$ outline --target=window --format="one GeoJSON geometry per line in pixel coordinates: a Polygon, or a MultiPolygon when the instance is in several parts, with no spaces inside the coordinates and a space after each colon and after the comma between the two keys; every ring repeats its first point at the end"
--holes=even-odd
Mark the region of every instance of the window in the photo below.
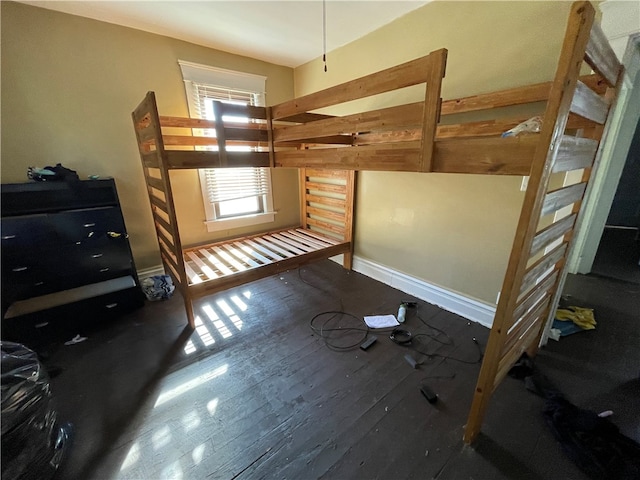
{"type": "MultiPolygon", "coordinates": [[[[223,168],[221,169],[203,169],[199,171],[206,216],[207,231],[214,231],[266,223],[274,220],[270,173],[269,168],[223,168]]],[[[188,100],[191,117],[214,119],[213,110],[213,101],[217,100],[226,103],[249,105],[264,105],[264,93],[265,77],[209,67],[180,61],[188,100]]],[[[194,129],[195,135],[215,136],[215,129],[194,129]]],[[[224,121],[241,122],[248,122],[249,118],[224,116],[224,121]]],[[[248,151],[252,147],[236,146],[227,146],[228,151],[248,151]]],[[[218,147],[196,147],[205,150],[216,150],[218,147]]]]}

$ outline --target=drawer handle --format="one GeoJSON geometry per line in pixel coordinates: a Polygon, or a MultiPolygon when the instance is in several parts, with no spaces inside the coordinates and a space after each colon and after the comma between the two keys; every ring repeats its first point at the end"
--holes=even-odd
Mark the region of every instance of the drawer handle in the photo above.
{"type": "Polygon", "coordinates": [[[89,223],[82,225],[86,228],[94,227],[95,225],[95,223],[89,223]]]}
{"type": "Polygon", "coordinates": [[[13,272],[19,272],[24,271],[28,269],[28,267],[24,266],[22,267],[17,267],[12,269],[13,272]]]}
{"type": "Polygon", "coordinates": [[[105,272],[109,271],[109,267],[105,267],[107,268],[103,268],[98,271],[102,272],[105,272]]]}
{"type": "Polygon", "coordinates": [[[16,235],[6,235],[1,237],[3,241],[4,240],[7,240],[12,239],[16,237],[16,235]]]}
{"type": "Polygon", "coordinates": [[[39,281],[39,282],[34,283],[34,286],[41,286],[45,283],[43,281],[39,281]]]}
{"type": "Polygon", "coordinates": [[[117,301],[116,303],[113,303],[107,304],[104,306],[108,309],[110,309],[114,308],[118,305],[117,301]]]}
{"type": "Polygon", "coordinates": [[[101,253],[97,254],[93,254],[92,257],[93,258],[99,258],[103,256],[103,254],[101,253]]]}

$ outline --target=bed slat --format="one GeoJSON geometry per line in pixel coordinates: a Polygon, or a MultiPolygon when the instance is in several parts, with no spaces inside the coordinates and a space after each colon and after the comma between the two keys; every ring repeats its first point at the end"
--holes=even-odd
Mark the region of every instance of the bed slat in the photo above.
{"type": "MultiPolygon", "coordinates": [[[[240,249],[235,248],[231,245],[225,244],[221,246],[226,249],[230,254],[251,267],[258,267],[261,265],[256,262],[247,255],[240,249]]],[[[269,263],[271,262],[266,262],[269,263]]]]}
{"type": "Polygon", "coordinates": [[[537,254],[540,250],[548,245],[553,241],[564,235],[572,229],[576,219],[576,214],[572,214],[553,223],[536,234],[533,239],[532,246],[530,251],[531,255],[537,254]]]}
{"type": "Polygon", "coordinates": [[[294,233],[283,231],[278,233],[278,238],[285,238],[295,246],[299,248],[308,252],[317,250],[322,247],[312,243],[305,239],[297,237],[294,233]]]}
{"type": "Polygon", "coordinates": [[[255,241],[263,245],[269,249],[287,258],[291,258],[297,256],[291,252],[286,248],[284,249],[279,246],[277,242],[275,242],[267,236],[265,237],[259,237],[255,238],[255,241]]]}
{"type": "Polygon", "coordinates": [[[344,207],[345,200],[336,198],[319,196],[317,195],[308,194],[306,198],[308,203],[314,203],[323,205],[327,206],[338,207],[344,207]]]}
{"type": "Polygon", "coordinates": [[[186,256],[194,262],[199,268],[202,273],[206,278],[206,280],[217,278],[218,276],[213,270],[213,269],[204,262],[197,256],[195,252],[191,251],[187,251],[186,256]]]}
{"type": "Polygon", "coordinates": [[[287,245],[291,246],[286,248],[295,248],[297,251],[308,252],[316,250],[315,248],[312,248],[300,242],[285,235],[283,231],[279,233],[274,233],[273,235],[274,239],[277,239],[287,245]]]}
{"type": "Polygon", "coordinates": [[[593,139],[585,138],[580,138],[566,135],[562,138],[558,153],[552,168],[552,172],[562,172],[586,168],[590,167],[593,163],[599,142],[593,139]]]}
{"type": "Polygon", "coordinates": [[[203,248],[198,250],[208,262],[216,269],[224,275],[230,275],[234,273],[232,269],[230,268],[208,248],[203,248]]]}
{"type": "MultiPolygon", "coordinates": [[[[529,346],[532,341],[534,341],[538,334],[538,328],[529,328],[523,336],[516,341],[513,345],[502,357],[498,365],[496,376],[494,381],[493,388],[497,387],[501,381],[505,378],[508,372],[516,361],[529,346]]],[[[532,322],[532,325],[536,324],[540,325],[537,318],[536,322],[532,322]]]]}
{"type": "Polygon", "coordinates": [[[583,83],[578,80],[570,109],[574,113],[600,124],[604,124],[607,118],[609,106],[607,102],[603,98],[599,96],[583,83]]]}
{"type": "Polygon", "coordinates": [[[247,267],[234,258],[234,257],[227,252],[222,249],[218,246],[211,247],[217,253],[218,257],[222,259],[227,262],[227,264],[232,266],[238,271],[242,271],[247,270],[247,267]]]}
{"type": "Polygon", "coordinates": [[[302,235],[295,230],[290,230],[286,232],[282,232],[282,234],[285,234],[294,238],[317,250],[318,249],[324,248],[332,244],[326,242],[322,242],[314,238],[307,235],[302,235]]]}
{"type": "Polygon", "coordinates": [[[155,207],[159,208],[159,209],[167,215],[169,215],[169,209],[167,205],[164,201],[152,194],[149,195],[149,196],[151,204],[155,207]]]}
{"type": "Polygon", "coordinates": [[[543,295],[550,292],[554,285],[558,275],[557,269],[540,280],[533,289],[532,289],[518,302],[509,326],[513,325],[516,322],[531,308],[539,302],[543,295]]]}
{"type": "Polygon", "coordinates": [[[332,211],[325,209],[308,206],[307,208],[307,212],[310,216],[314,216],[316,217],[341,223],[344,223],[346,217],[344,213],[340,213],[332,211]]]}
{"type": "Polygon", "coordinates": [[[288,242],[279,238],[276,233],[271,235],[266,235],[262,237],[264,239],[274,243],[274,244],[279,246],[292,256],[305,254],[305,251],[293,245],[292,242],[288,242]]]}
{"type": "Polygon", "coordinates": [[[276,261],[282,260],[288,257],[285,255],[280,255],[269,249],[263,245],[262,245],[252,240],[248,239],[244,241],[251,247],[262,252],[271,257],[276,261]]]}
{"type": "Polygon", "coordinates": [[[264,256],[257,252],[255,248],[254,248],[249,245],[238,242],[234,242],[233,245],[240,250],[244,252],[248,255],[250,255],[264,264],[272,263],[272,260],[264,256]]]}
{"type": "Polygon", "coordinates": [[[342,194],[346,194],[346,186],[344,185],[327,183],[323,183],[307,181],[304,186],[309,190],[335,193],[342,194]]]}
{"type": "Polygon", "coordinates": [[[327,237],[322,236],[317,233],[310,230],[297,229],[295,230],[301,234],[310,236],[322,241],[328,243],[332,245],[339,245],[337,244],[341,243],[334,239],[327,237]]]}
{"type": "Polygon", "coordinates": [[[615,86],[618,78],[621,67],[615,54],[605,36],[600,26],[595,22],[592,27],[586,51],[586,60],[588,64],[606,80],[611,87],[615,86]]]}
{"type": "Polygon", "coordinates": [[[144,152],[140,152],[141,158],[142,163],[144,167],[149,168],[159,168],[160,164],[160,161],[158,156],[158,152],[154,150],[155,151],[144,152]]]}
{"type": "Polygon", "coordinates": [[[321,229],[329,231],[337,234],[344,237],[345,231],[345,227],[336,225],[329,223],[313,218],[307,218],[307,224],[315,226],[321,229]]]}
{"type": "Polygon", "coordinates": [[[556,264],[563,258],[567,248],[567,242],[564,242],[549,252],[528,268],[523,278],[520,294],[526,293],[535,283],[537,279],[556,264]]]}
{"type": "Polygon", "coordinates": [[[545,195],[542,207],[541,216],[549,214],[578,201],[582,198],[587,184],[583,182],[549,192],[545,195]]]}

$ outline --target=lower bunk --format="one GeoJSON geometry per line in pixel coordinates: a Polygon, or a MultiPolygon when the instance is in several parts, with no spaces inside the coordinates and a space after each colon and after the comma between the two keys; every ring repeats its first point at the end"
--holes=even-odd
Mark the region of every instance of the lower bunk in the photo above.
{"type": "Polygon", "coordinates": [[[183,259],[188,281],[188,295],[192,298],[196,298],[296,268],[307,263],[343,254],[349,255],[352,249],[350,241],[341,241],[306,228],[291,228],[189,248],[183,250],[183,259]]]}

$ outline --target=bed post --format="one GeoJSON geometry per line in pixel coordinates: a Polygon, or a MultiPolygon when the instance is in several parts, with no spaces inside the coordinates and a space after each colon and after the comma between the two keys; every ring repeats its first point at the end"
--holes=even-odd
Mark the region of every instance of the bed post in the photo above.
{"type": "Polygon", "coordinates": [[[170,274],[183,297],[187,314],[189,327],[194,328],[195,324],[192,300],[188,287],[189,282],[186,274],[180,238],[177,223],[169,174],[155,96],[153,92],[148,92],[144,99],[132,114],[147,190],[150,202],[162,261],[166,272],[170,274]]]}
{"type": "Polygon", "coordinates": [[[611,105],[578,79],[583,59],[593,67],[612,88],[617,86],[621,68],[598,26],[594,24],[594,9],[589,2],[575,2],[572,7],[555,78],[549,95],[542,129],[531,167],[530,177],[499,301],[464,434],[464,441],[469,444],[477,438],[491,395],[512,366],[525,351],[532,355],[536,353],[541,335],[547,320],[555,308],[563,275],[566,256],[570,250],[573,231],[592,170],[596,165],[603,128],[595,127],[592,138],[580,138],[564,134],[570,111],[600,125],[605,124],[611,105]],[[581,181],[552,191],[548,191],[550,174],[583,170],[581,181]],[[543,218],[553,215],[551,224],[540,229],[543,218]],[[565,217],[557,211],[573,205],[572,211],[565,217]]]}
{"type": "Polygon", "coordinates": [[[447,49],[441,49],[430,53],[429,57],[430,61],[427,77],[425,98],[423,116],[423,124],[421,148],[421,158],[419,167],[419,171],[424,172],[431,172],[433,169],[433,160],[436,130],[439,121],[442,102],[441,93],[442,80],[445,75],[447,55],[447,49]]]}

